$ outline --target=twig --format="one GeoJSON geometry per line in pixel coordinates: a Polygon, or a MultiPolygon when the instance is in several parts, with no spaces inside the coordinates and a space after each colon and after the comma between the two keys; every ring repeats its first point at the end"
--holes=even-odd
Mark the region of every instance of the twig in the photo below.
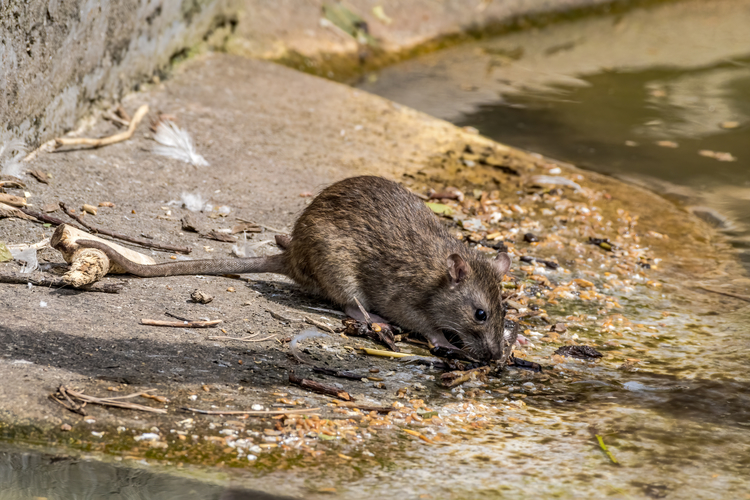
{"type": "Polygon", "coordinates": [[[83,409],[83,405],[74,402],[66,395],[68,394],[63,394],[69,403],[67,403],[55,396],[55,394],[50,394],[48,397],[70,411],[79,414],[83,416],[87,416],[87,413],[83,409]]]}
{"type": "Polygon", "coordinates": [[[189,247],[181,247],[168,244],[163,244],[150,241],[145,239],[134,237],[108,230],[95,227],[86,222],[73,211],[69,211],[63,202],[59,202],[59,205],[66,214],[91,232],[95,234],[97,233],[139,245],[144,247],[176,252],[178,253],[189,254],[193,250],[189,247]]]}
{"type": "Polygon", "coordinates": [[[55,138],[56,148],[64,146],[82,146],[99,147],[127,140],[131,138],[134,133],[137,126],[149,111],[149,106],[144,104],[138,109],[133,117],[130,121],[127,130],[111,136],[103,138],[55,138]]]}
{"type": "Polygon", "coordinates": [[[327,368],[315,366],[313,364],[312,368],[314,372],[336,377],[359,381],[363,378],[365,378],[365,376],[346,370],[335,370],[327,368]]]}
{"type": "Polygon", "coordinates": [[[28,204],[26,198],[13,195],[2,192],[0,192],[0,202],[10,206],[18,208],[24,207],[28,204]]]}
{"type": "Polygon", "coordinates": [[[58,389],[58,393],[64,397],[74,406],[70,407],[62,402],[55,394],[51,394],[50,397],[70,410],[78,413],[82,413],[82,405],[74,402],[72,398],[87,403],[96,404],[104,406],[116,407],[162,414],[168,413],[165,409],[150,407],[133,403],[123,402],[118,400],[128,397],[141,396],[142,392],[126,396],[115,398],[99,398],[91,396],[69,389],[62,385],[58,389]]]}
{"type": "Polygon", "coordinates": [[[8,274],[0,274],[0,283],[15,284],[26,284],[30,283],[36,286],[41,286],[55,288],[74,288],[77,290],[92,292],[113,293],[119,293],[123,288],[125,283],[121,281],[110,283],[97,282],[87,285],[79,287],[74,287],[60,279],[55,279],[43,277],[34,277],[25,275],[21,275],[17,273],[10,273],[8,274]]]}
{"type": "Polygon", "coordinates": [[[258,339],[253,339],[256,335],[242,337],[222,336],[210,336],[206,338],[213,340],[233,340],[245,342],[259,342],[272,339],[272,338],[276,337],[276,334],[266,337],[258,339]]]}
{"type": "Polygon", "coordinates": [[[49,223],[55,225],[59,225],[68,224],[67,222],[52,216],[32,211],[26,208],[19,208],[25,214],[35,218],[44,223],[49,223]]]}
{"type": "Polygon", "coordinates": [[[336,333],[334,329],[327,325],[318,321],[312,319],[308,317],[304,317],[304,321],[309,324],[313,325],[322,330],[333,334],[336,333]]]}
{"type": "Polygon", "coordinates": [[[26,186],[22,181],[18,180],[0,180],[0,188],[7,188],[22,189],[26,187],[26,186]]]}
{"type": "Polygon", "coordinates": [[[312,380],[299,378],[293,371],[289,371],[289,381],[294,384],[302,387],[308,390],[335,397],[348,401],[354,400],[347,392],[335,387],[323,384],[312,380]]]}
{"type": "Polygon", "coordinates": [[[608,449],[604,443],[602,435],[595,435],[600,447],[607,455],[614,464],[619,464],[618,462],[613,455],[608,449]]]}
{"type": "Polygon", "coordinates": [[[361,303],[356,297],[353,297],[354,300],[361,313],[362,313],[365,320],[368,326],[371,326],[373,323],[370,316],[361,303]]]}
{"type": "Polygon", "coordinates": [[[109,120],[122,126],[128,127],[130,122],[121,118],[117,116],[111,112],[108,112],[103,115],[104,118],[109,120]]]}
{"type": "Polygon", "coordinates": [[[33,217],[28,215],[24,213],[22,208],[16,207],[0,202],[0,218],[11,217],[15,217],[21,219],[32,220],[33,222],[33,217]]]}
{"type": "Polygon", "coordinates": [[[412,354],[381,350],[362,347],[361,350],[365,352],[366,354],[374,356],[384,357],[399,358],[412,356],[412,354]]]}
{"type": "Polygon", "coordinates": [[[287,231],[282,230],[274,228],[273,227],[257,223],[248,220],[242,219],[238,217],[236,220],[247,223],[256,225],[270,231],[281,234],[289,235],[290,233],[287,231]]]}
{"type": "Polygon", "coordinates": [[[393,407],[384,407],[363,405],[353,402],[348,402],[334,401],[338,408],[339,407],[350,408],[354,409],[354,408],[365,411],[375,411],[379,413],[388,413],[398,410],[393,407]]]}
{"type": "Polygon", "coordinates": [[[404,432],[417,437],[422,440],[428,443],[429,444],[435,444],[435,442],[423,434],[413,430],[409,429],[403,429],[404,432]]]}
{"type": "Polygon", "coordinates": [[[345,316],[347,315],[343,312],[334,310],[323,308],[309,306],[305,306],[303,305],[304,308],[316,311],[328,313],[340,316],[345,316]]]}
{"type": "Polygon", "coordinates": [[[193,321],[186,318],[175,315],[169,312],[165,312],[165,315],[173,318],[179,320],[187,322],[190,322],[193,321]]]}
{"type": "Polygon", "coordinates": [[[189,411],[201,414],[212,415],[237,415],[260,416],[295,414],[304,414],[320,410],[320,408],[290,409],[291,410],[265,410],[255,411],[251,410],[247,411],[235,411],[213,410],[203,410],[185,407],[180,408],[185,411],[189,411]]]}
{"type": "Polygon", "coordinates": [[[708,288],[704,286],[698,286],[697,288],[713,293],[731,297],[750,302],[750,296],[741,295],[730,292],[721,291],[708,288]]]}
{"type": "Polygon", "coordinates": [[[191,321],[183,322],[179,321],[175,322],[170,321],[146,319],[141,319],[141,325],[173,327],[196,328],[206,328],[213,327],[222,322],[222,320],[200,321],[191,321]]]}
{"type": "Polygon", "coordinates": [[[283,316],[269,309],[266,309],[266,313],[267,312],[275,319],[285,322],[290,323],[298,321],[300,320],[295,319],[290,319],[283,316]]]}

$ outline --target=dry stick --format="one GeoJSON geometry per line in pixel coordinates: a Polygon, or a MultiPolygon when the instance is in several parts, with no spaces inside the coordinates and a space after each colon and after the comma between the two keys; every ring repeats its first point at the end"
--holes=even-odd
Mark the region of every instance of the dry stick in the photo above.
{"type": "Polygon", "coordinates": [[[201,414],[212,415],[237,415],[260,416],[295,414],[303,414],[320,410],[320,408],[309,408],[301,409],[283,410],[239,411],[208,410],[203,410],[191,408],[183,407],[182,410],[189,411],[201,414]]]}
{"type": "Polygon", "coordinates": [[[277,336],[275,334],[270,336],[259,339],[253,339],[257,334],[256,335],[243,337],[219,336],[209,336],[208,339],[213,340],[234,340],[246,342],[259,342],[271,339],[277,336]]]}
{"type": "Polygon", "coordinates": [[[293,371],[289,371],[289,381],[306,389],[338,398],[347,401],[351,401],[353,398],[346,392],[335,387],[326,385],[315,381],[298,377],[293,371]]]}
{"type": "Polygon", "coordinates": [[[406,357],[410,357],[414,355],[412,354],[404,353],[374,349],[362,347],[360,349],[369,355],[383,357],[399,358],[406,357]]]}
{"type": "Polygon", "coordinates": [[[335,334],[336,333],[333,328],[325,324],[312,319],[308,317],[304,317],[304,321],[307,323],[317,327],[318,328],[329,333],[335,334]]]}
{"type": "Polygon", "coordinates": [[[56,402],[68,410],[86,417],[87,413],[83,410],[83,406],[85,406],[85,403],[81,404],[73,402],[69,396],[64,392],[64,387],[61,386],[58,390],[59,393],[64,396],[68,403],[58,398],[54,393],[49,395],[50,399],[56,402]]]}
{"type": "Polygon", "coordinates": [[[354,300],[356,304],[360,310],[368,326],[372,326],[372,321],[369,314],[368,313],[362,305],[360,301],[355,297],[353,297],[354,300]]]}
{"type": "Polygon", "coordinates": [[[413,430],[407,429],[403,429],[404,432],[419,438],[420,439],[430,444],[435,444],[435,442],[423,434],[413,430]]]}
{"type": "Polygon", "coordinates": [[[144,104],[138,109],[130,122],[126,131],[104,138],[55,138],[56,148],[64,146],[82,146],[99,147],[115,143],[124,141],[131,138],[134,133],[137,126],[149,111],[149,106],[144,104]]]}
{"type": "Polygon", "coordinates": [[[113,283],[107,283],[97,282],[87,285],[79,287],[74,287],[60,279],[55,279],[43,277],[36,277],[26,276],[14,273],[8,274],[0,274],[0,283],[15,284],[30,284],[38,286],[57,288],[73,288],[81,291],[111,293],[119,293],[124,286],[124,282],[120,281],[113,283]]]}
{"type": "Polygon", "coordinates": [[[363,405],[352,402],[345,402],[335,401],[337,407],[344,408],[348,408],[357,409],[370,412],[370,411],[374,411],[380,413],[388,413],[398,410],[393,407],[387,407],[373,406],[363,405]]]}
{"type": "Polygon", "coordinates": [[[260,227],[273,232],[287,235],[291,234],[287,231],[286,231],[278,229],[251,221],[243,219],[242,219],[238,217],[236,220],[246,223],[250,224],[254,224],[260,227]]]}
{"type": "Polygon", "coordinates": [[[191,247],[182,247],[166,244],[162,244],[139,238],[134,237],[108,230],[95,227],[86,222],[73,211],[69,211],[63,202],[59,202],[60,206],[66,214],[92,233],[97,233],[139,245],[144,247],[176,252],[186,254],[191,252],[191,247]]]}
{"type": "Polygon", "coordinates": [[[323,367],[312,365],[312,368],[314,372],[345,379],[361,381],[365,377],[367,376],[359,374],[346,370],[335,370],[323,367]]]}
{"type": "Polygon", "coordinates": [[[121,408],[137,410],[155,413],[166,414],[168,410],[150,407],[133,403],[121,402],[112,398],[99,398],[83,394],[61,386],[58,390],[63,394],[68,394],[74,398],[88,403],[121,408]]]}
{"type": "Polygon", "coordinates": [[[178,322],[160,320],[142,319],[141,322],[142,325],[155,326],[175,327],[196,328],[206,328],[213,327],[222,322],[222,320],[200,321],[187,321],[189,322],[177,321],[178,322]]]}
{"type": "Polygon", "coordinates": [[[175,315],[169,312],[165,312],[165,315],[173,318],[179,320],[187,322],[190,322],[193,321],[186,318],[175,315]]]}
{"type": "Polygon", "coordinates": [[[697,288],[713,293],[731,297],[734,298],[745,301],[750,302],[750,296],[741,295],[730,292],[721,291],[712,289],[702,286],[698,286],[697,288]]]}
{"type": "MultiPolygon", "coordinates": [[[[25,208],[19,208],[23,213],[37,219],[41,222],[48,223],[55,225],[59,225],[68,224],[68,222],[62,220],[52,216],[32,211],[25,208]]],[[[70,224],[71,226],[76,227],[75,225],[70,224]]]]}
{"type": "Polygon", "coordinates": [[[13,195],[1,192],[0,193],[0,202],[10,206],[18,208],[25,207],[27,203],[26,198],[13,195]]]}
{"type": "Polygon", "coordinates": [[[23,182],[19,181],[11,180],[0,180],[0,188],[7,188],[22,189],[26,187],[26,186],[23,182]]]}
{"type": "Polygon", "coordinates": [[[129,126],[130,122],[119,117],[110,112],[103,114],[104,118],[109,120],[120,125],[127,127],[129,126]]]}

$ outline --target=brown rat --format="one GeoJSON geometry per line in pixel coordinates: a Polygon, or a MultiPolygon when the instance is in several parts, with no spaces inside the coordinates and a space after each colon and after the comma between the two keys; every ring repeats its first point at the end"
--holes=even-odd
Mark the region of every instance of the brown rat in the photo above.
{"type": "Polygon", "coordinates": [[[283,253],[265,257],[185,261],[151,265],[133,264],[103,244],[89,240],[81,241],[82,246],[99,248],[131,274],[146,277],[193,274],[213,274],[273,272],[288,276],[308,291],[322,296],[342,306],[349,315],[361,319],[361,314],[354,299],[358,299],[364,308],[406,329],[423,334],[436,348],[449,352],[457,348],[482,361],[506,360],[516,339],[515,331],[505,329],[505,310],[501,293],[501,281],[511,264],[506,252],[491,260],[452,237],[424,202],[397,183],[379,177],[363,176],[343,180],[323,190],[303,212],[295,224],[291,237],[276,237],[283,253]]]}

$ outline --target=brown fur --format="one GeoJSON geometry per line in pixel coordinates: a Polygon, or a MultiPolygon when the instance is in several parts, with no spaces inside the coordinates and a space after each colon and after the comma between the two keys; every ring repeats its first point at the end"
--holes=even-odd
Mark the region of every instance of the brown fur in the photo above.
{"type": "Polygon", "coordinates": [[[377,177],[356,177],[341,181],[322,191],[304,211],[295,225],[287,254],[285,274],[309,291],[319,294],[343,306],[352,306],[355,296],[365,308],[407,329],[422,333],[436,345],[446,346],[442,331],[451,331],[458,334],[471,355],[483,359],[505,359],[513,342],[503,336],[505,311],[501,295],[501,281],[505,270],[501,262],[490,260],[454,238],[420,199],[396,183],[377,177]],[[451,277],[450,255],[458,255],[463,262],[465,275],[451,277]],[[477,308],[486,311],[488,318],[482,325],[473,318],[477,308]]]}

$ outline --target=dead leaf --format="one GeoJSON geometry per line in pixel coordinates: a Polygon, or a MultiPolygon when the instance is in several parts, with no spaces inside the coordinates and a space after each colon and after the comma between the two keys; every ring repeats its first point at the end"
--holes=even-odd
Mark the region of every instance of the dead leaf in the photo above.
{"type": "Polygon", "coordinates": [[[435,213],[439,215],[450,215],[453,213],[453,209],[446,205],[439,203],[435,203],[429,202],[425,204],[435,213]]]}
{"type": "Polygon", "coordinates": [[[50,179],[49,175],[39,170],[31,170],[27,172],[40,182],[46,184],[48,184],[50,179]]]}
{"type": "Polygon", "coordinates": [[[5,262],[13,260],[13,256],[8,248],[5,243],[0,242],[0,262],[5,262]]]}
{"type": "Polygon", "coordinates": [[[222,242],[236,242],[237,240],[235,237],[225,233],[221,233],[215,230],[211,230],[206,234],[201,236],[205,238],[211,239],[222,242]]]}
{"type": "Polygon", "coordinates": [[[196,232],[200,232],[195,221],[194,217],[190,214],[186,214],[181,220],[181,227],[183,231],[196,232]]]}

